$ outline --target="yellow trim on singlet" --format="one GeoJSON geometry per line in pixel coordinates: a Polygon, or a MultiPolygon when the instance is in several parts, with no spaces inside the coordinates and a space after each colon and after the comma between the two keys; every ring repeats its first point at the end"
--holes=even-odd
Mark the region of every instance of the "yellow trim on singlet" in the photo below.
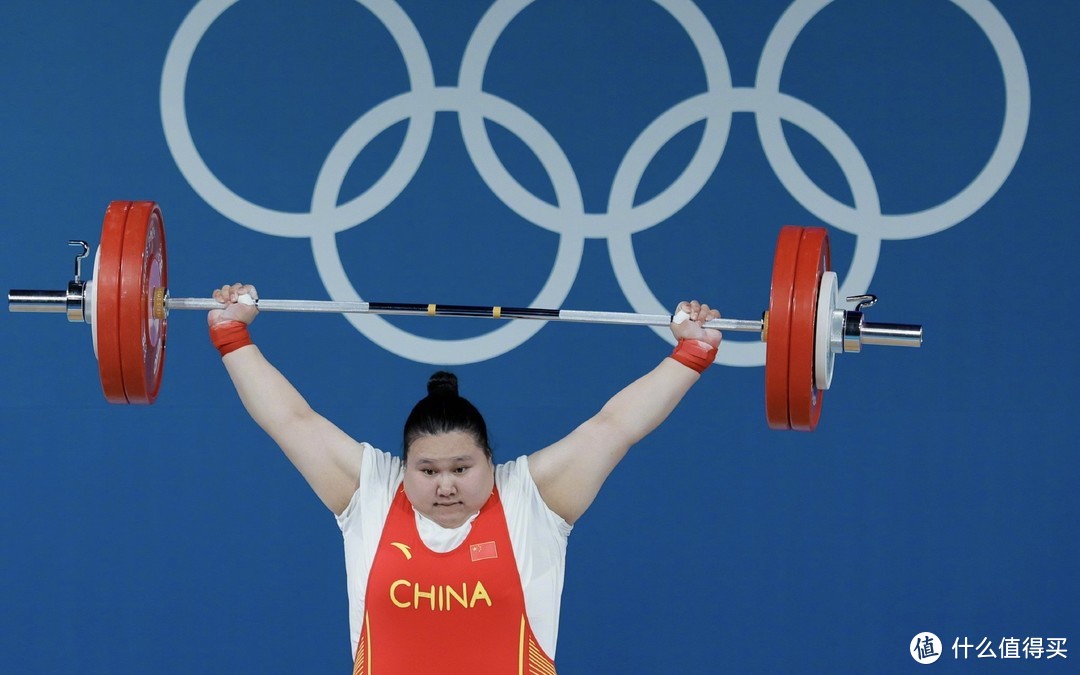
{"type": "Polygon", "coordinates": [[[521,618],[519,637],[519,664],[518,675],[524,675],[525,636],[526,618],[523,614],[521,618]]]}
{"type": "Polygon", "coordinates": [[[367,611],[365,611],[364,627],[366,634],[366,655],[365,653],[367,675],[371,675],[372,661],[372,646],[370,632],[370,623],[367,611]]]}

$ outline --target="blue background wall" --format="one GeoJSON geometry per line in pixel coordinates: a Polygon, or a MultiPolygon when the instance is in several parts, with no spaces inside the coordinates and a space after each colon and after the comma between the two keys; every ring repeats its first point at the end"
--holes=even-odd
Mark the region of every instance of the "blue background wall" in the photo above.
{"type": "MultiPolygon", "coordinates": [[[[765,427],[760,349],[731,334],[722,357],[661,429],[632,451],[572,534],[557,663],[562,673],[636,672],[883,672],[922,669],[907,653],[915,634],[932,630],[946,645],[936,669],[993,670],[986,660],[954,658],[952,642],[1064,637],[1069,659],[997,661],[1007,671],[1060,672],[1078,660],[1077,332],[1077,2],[1054,1],[672,2],[401,3],[299,2],[11,2],[1,11],[3,238],[0,271],[6,288],[62,288],[71,274],[70,237],[97,241],[105,206],[112,199],[156,199],[165,212],[173,296],[202,296],[226,281],[256,282],[262,296],[521,305],[544,299],[565,308],[655,311],[696,296],[737,317],[756,318],[767,304],[772,249],[781,224],[827,224],[845,291],[878,293],[870,319],[925,324],[922,350],[874,349],[842,357],[816,433],[775,433],[765,427]],[[632,145],[647,128],[662,150],[632,145]]],[[[341,541],[334,521],[279,452],[243,414],[196,311],[171,316],[164,390],[154,407],[110,407],[102,398],[88,330],[61,318],[1,313],[0,671],[17,672],[345,672],[350,661],[341,541]]],[[[464,392],[489,416],[498,458],[509,459],[558,439],[671,349],[649,328],[394,318],[397,338],[338,316],[263,315],[253,331],[260,346],[322,412],[356,437],[396,451],[400,426],[436,364],[454,364],[464,392]]]]}

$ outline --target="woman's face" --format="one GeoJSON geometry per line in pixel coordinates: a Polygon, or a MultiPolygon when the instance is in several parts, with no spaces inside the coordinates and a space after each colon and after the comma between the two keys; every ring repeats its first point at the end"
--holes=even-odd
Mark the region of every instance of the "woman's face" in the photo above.
{"type": "Polygon", "coordinates": [[[494,467],[474,438],[468,433],[456,431],[443,434],[422,436],[414,440],[408,450],[404,481],[404,489],[407,497],[416,510],[443,527],[452,528],[463,524],[484,505],[494,489],[494,467]]]}

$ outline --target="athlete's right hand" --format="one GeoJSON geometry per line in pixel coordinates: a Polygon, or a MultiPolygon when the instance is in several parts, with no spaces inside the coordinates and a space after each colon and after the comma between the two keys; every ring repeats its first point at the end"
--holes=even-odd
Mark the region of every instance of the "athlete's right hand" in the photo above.
{"type": "Polygon", "coordinates": [[[258,314],[258,308],[256,304],[258,297],[257,291],[253,285],[236,283],[231,285],[226,285],[214,290],[213,299],[225,305],[224,309],[214,309],[209,311],[207,319],[210,326],[227,321],[240,321],[246,324],[250,324],[258,314]]]}

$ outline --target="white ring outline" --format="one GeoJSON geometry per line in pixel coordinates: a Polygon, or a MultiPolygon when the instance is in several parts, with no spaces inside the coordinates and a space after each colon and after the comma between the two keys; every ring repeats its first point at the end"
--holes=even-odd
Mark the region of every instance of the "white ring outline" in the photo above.
{"type": "MultiPolygon", "coordinates": [[[[734,112],[757,112],[770,108],[783,109],[779,114],[784,120],[797,125],[816,139],[836,158],[858,207],[880,213],[878,193],[868,166],[848,136],[827,116],[803,101],[781,94],[770,95],[760,90],[749,88],[734,88],[726,104],[734,112]]],[[[664,312],[663,307],[646,283],[634,256],[631,236],[608,238],[609,253],[619,284],[635,311],[646,313],[664,312]]],[[[880,238],[864,234],[858,236],[851,268],[844,279],[841,292],[850,295],[860,294],[870,283],[865,271],[872,272],[880,252],[880,238]]],[[[765,362],[765,345],[760,342],[726,340],[722,342],[715,362],[733,366],[760,366],[765,362]]],[[[671,344],[675,344],[675,337],[664,327],[650,327],[656,334],[671,344]]],[[[618,191],[622,195],[633,194],[637,186],[632,184],[618,191]]],[[[683,130],[676,128],[671,130],[670,138],[683,130]]],[[[722,105],[722,101],[715,101],[712,106],[722,105]]],[[[688,125],[696,120],[688,119],[688,125]]]]}
{"type": "MultiPolygon", "coordinates": [[[[460,110],[459,121],[465,144],[481,177],[496,196],[521,216],[541,227],[558,232],[574,231],[590,238],[604,238],[614,234],[638,232],[655,226],[680,210],[696,196],[715,168],[725,147],[731,123],[731,116],[716,113],[704,114],[705,128],[700,143],[689,163],[672,184],[647,201],[613,213],[566,213],[530,193],[513,178],[496,154],[486,131],[482,111],[476,105],[467,105],[460,110]]],[[[466,103],[483,93],[483,79],[490,55],[502,33],[517,15],[535,0],[497,0],[485,13],[467,44],[460,70],[458,87],[467,92],[466,103]]],[[[652,0],[670,14],[688,35],[702,62],[708,92],[723,93],[731,90],[731,74],[721,43],[701,10],[691,2],[684,0],[652,0]]],[[[627,160],[636,145],[646,141],[655,121],[643,131],[619,166],[617,174],[628,170],[627,160]]],[[[648,165],[647,161],[638,167],[643,172],[648,165]]],[[[665,119],[677,106],[660,116],[665,119]]]]}
{"type": "MultiPolygon", "coordinates": [[[[872,226],[877,237],[891,240],[917,238],[937,233],[958,224],[982,208],[1000,188],[1014,167],[1024,143],[1030,116],[1030,84],[1024,59],[1017,39],[1000,13],[988,0],[950,0],[971,17],[988,38],[997,57],[1004,77],[1006,107],[1000,135],[989,160],[973,181],[951,198],[934,207],[907,214],[864,213],[837,200],[814,184],[798,164],[786,142],[778,115],[756,115],[759,136],[770,165],[788,192],[814,216],[844,231],[858,235],[872,226]]],[[[778,92],[784,64],[794,42],[814,16],[833,0],[795,0],[783,14],[767,40],[758,69],[755,88],[778,92]]]]}
{"type": "MultiPolygon", "coordinates": [[[[393,201],[410,181],[422,162],[434,127],[434,110],[429,106],[420,106],[411,114],[403,143],[387,172],[362,194],[318,218],[311,213],[284,212],[263,207],[241,197],[226,186],[210,169],[197,150],[187,119],[185,93],[187,76],[195,50],[202,38],[216,20],[239,0],[201,0],[183,20],[168,49],[163,67],[160,105],[166,142],[182,174],[199,196],[222,215],[255,231],[279,237],[309,237],[328,228],[336,232],[347,230],[365,221],[393,201]]],[[[387,28],[402,54],[410,85],[409,96],[422,101],[422,93],[434,91],[434,72],[418,30],[399,5],[389,0],[357,0],[387,28]]],[[[363,116],[349,129],[356,129],[369,116],[377,117],[385,108],[385,102],[363,116]]]]}
{"type": "MultiPolygon", "coordinates": [[[[369,339],[395,354],[421,363],[458,365],[490,359],[512,350],[536,334],[547,323],[543,321],[512,320],[494,330],[475,337],[449,340],[422,337],[404,330],[378,315],[347,314],[346,318],[369,339]]],[[[583,212],[583,199],[567,158],[554,140],[536,120],[508,102],[489,94],[471,95],[457,88],[437,88],[432,93],[433,108],[440,111],[458,111],[466,99],[481,100],[485,103],[485,117],[510,130],[518,129],[519,137],[533,139],[529,145],[551,177],[557,200],[578,212],[583,212]],[[542,151],[536,153],[537,141],[542,151]]],[[[379,134],[366,132],[347,134],[332,149],[317,179],[312,202],[312,214],[317,218],[324,212],[332,214],[338,193],[353,159],[359,155],[365,142],[379,134]]],[[[584,249],[584,237],[578,233],[562,233],[551,275],[531,304],[535,306],[561,306],[575,281],[584,249]]],[[[321,279],[335,301],[362,301],[344,269],[333,233],[319,232],[312,237],[312,250],[321,279]]]]}

